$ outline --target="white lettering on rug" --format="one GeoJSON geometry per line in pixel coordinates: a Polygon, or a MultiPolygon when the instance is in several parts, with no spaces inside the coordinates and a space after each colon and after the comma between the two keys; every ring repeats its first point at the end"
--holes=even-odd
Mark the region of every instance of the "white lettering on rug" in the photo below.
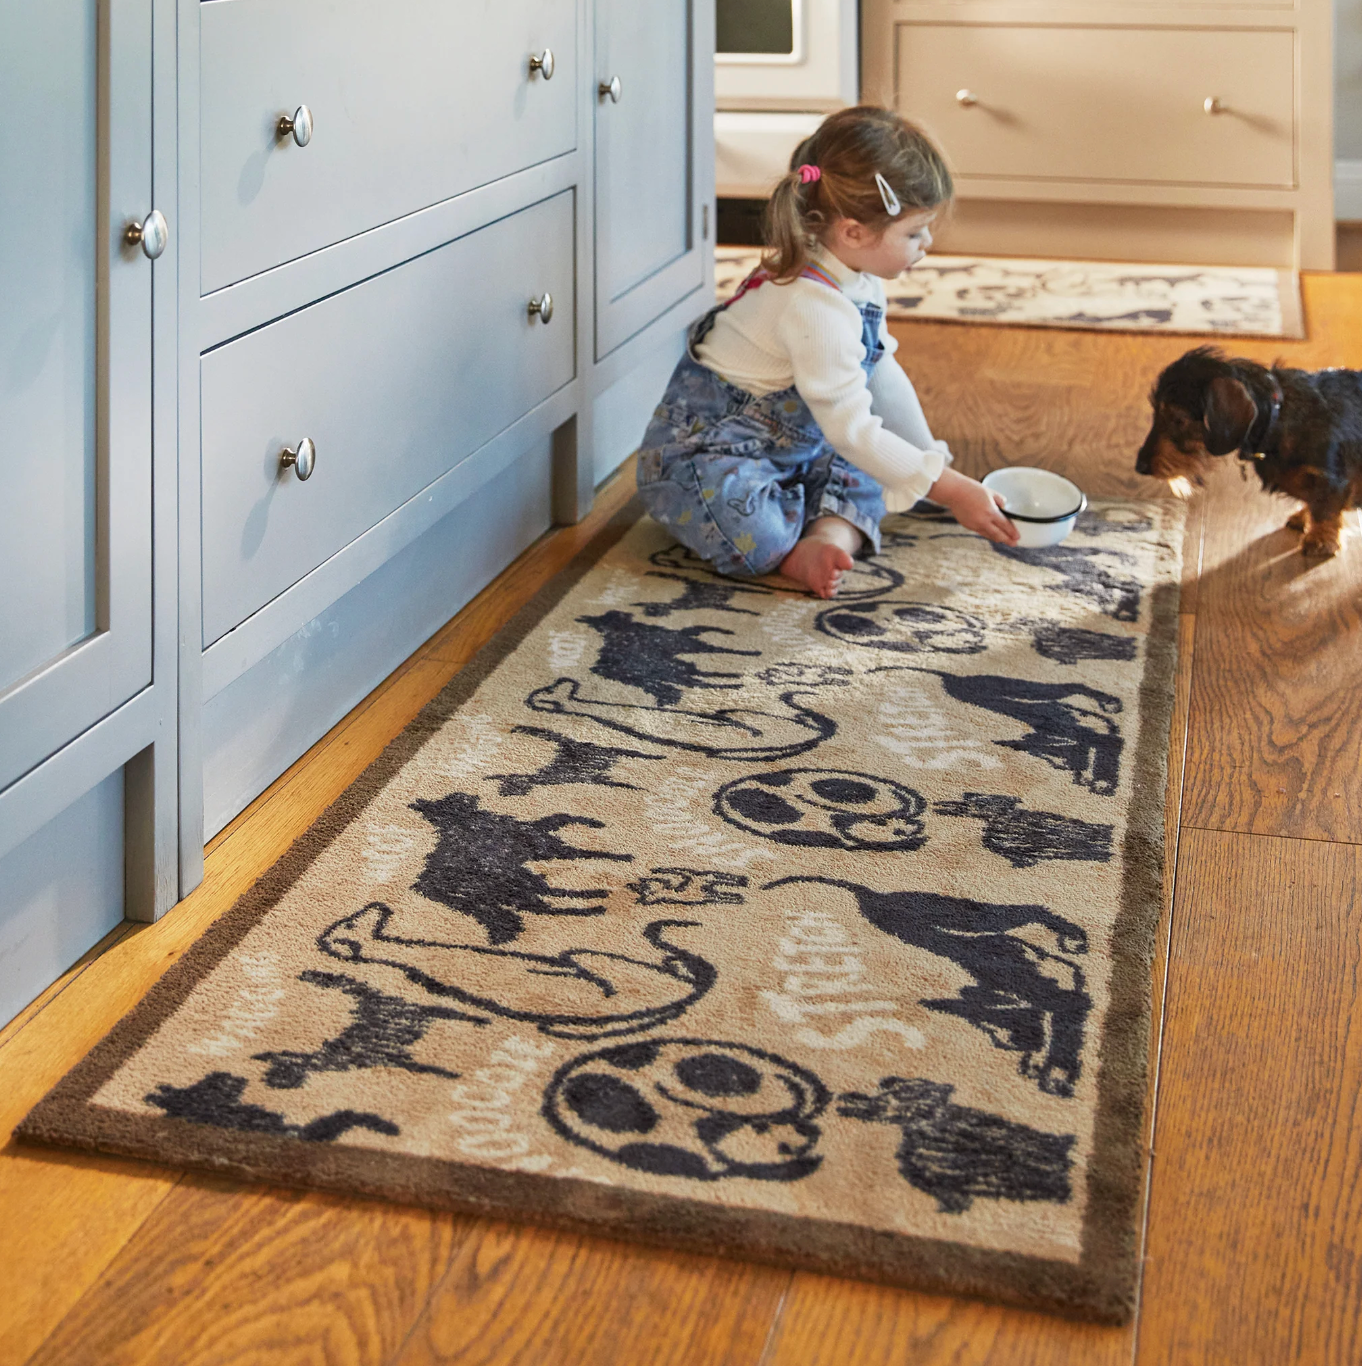
{"type": "Polygon", "coordinates": [[[747,846],[723,833],[715,831],[691,814],[696,808],[707,809],[714,780],[712,773],[677,764],[671,771],[666,789],[648,796],[645,805],[647,823],[671,858],[683,854],[718,865],[726,871],[745,867],[754,862],[773,862],[775,856],[766,850],[747,846]]]}
{"type": "Polygon", "coordinates": [[[449,1115],[450,1124],[461,1134],[455,1145],[463,1153],[517,1169],[535,1172],[546,1170],[553,1160],[548,1154],[531,1154],[531,1140],[523,1133],[511,1131],[517,1122],[514,1112],[516,1097],[554,1051],[551,1045],[534,1043],[519,1036],[510,1036],[488,1055],[487,1064],[467,1074],[450,1091],[457,1106],[449,1115]]]}
{"type": "Polygon", "coordinates": [[[439,772],[446,778],[456,781],[462,781],[477,776],[504,744],[505,740],[493,718],[483,713],[461,713],[450,720],[440,738],[445,752],[439,761],[439,772]]]}
{"type": "Polygon", "coordinates": [[[406,857],[420,842],[415,833],[401,826],[389,823],[369,823],[364,828],[364,847],[360,854],[366,870],[373,882],[386,885],[400,870],[406,857]]]}
{"type": "Polygon", "coordinates": [[[633,574],[614,569],[610,573],[596,596],[590,600],[590,605],[607,608],[633,605],[631,601],[639,591],[638,578],[633,574]]]}
{"type": "Polygon", "coordinates": [[[575,668],[585,656],[589,641],[580,633],[569,631],[551,631],[549,635],[548,657],[550,666],[556,673],[575,668]]]}
{"type": "Polygon", "coordinates": [[[946,715],[926,693],[910,682],[889,686],[878,710],[878,733],[873,736],[875,743],[905,758],[913,766],[930,770],[953,770],[963,767],[991,770],[1003,767],[1003,762],[987,743],[972,735],[956,730],[946,715]]]}
{"type": "Polygon", "coordinates": [[[278,1014],[279,1004],[287,992],[280,981],[278,954],[266,951],[240,954],[233,957],[232,966],[246,981],[236,991],[213,1036],[186,1045],[185,1051],[190,1054],[220,1057],[234,1053],[246,1044],[278,1014]]]}
{"type": "Polygon", "coordinates": [[[877,1033],[896,1034],[906,1048],[924,1049],[927,1041],[921,1030],[894,1017],[895,1001],[862,998],[878,989],[866,979],[865,963],[856,942],[835,917],[820,911],[787,912],[787,933],[779,942],[774,968],[786,974],[780,991],[763,990],[761,994],[768,1007],[782,1022],[802,1026],[793,1032],[794,1039],[809,1048],[841,1050],[855,1048],[877,1033]],[[836,1017],[850,1015],[855,1017],[832,1034],[812,1028],[808,1021],[837,1023],[836,1017]]]}

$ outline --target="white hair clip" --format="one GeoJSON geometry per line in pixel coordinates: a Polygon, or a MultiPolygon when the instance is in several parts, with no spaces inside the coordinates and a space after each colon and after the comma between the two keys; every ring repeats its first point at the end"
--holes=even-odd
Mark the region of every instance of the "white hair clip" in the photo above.
{"type": "Polygon", "coordinates": [[[896,217],[901,213],[902,207],[895,192],[881,173],[875,172],[875,179],[886,213],[891,217],[896,217]]]}

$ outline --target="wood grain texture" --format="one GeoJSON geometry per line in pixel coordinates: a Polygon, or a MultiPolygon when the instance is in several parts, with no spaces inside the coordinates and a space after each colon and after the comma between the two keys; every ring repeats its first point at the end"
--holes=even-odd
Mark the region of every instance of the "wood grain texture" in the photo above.
{"type": "Polygon", "coordinates": [[[306,1362],[329,1366],[380,1366],[401,1344],[468,1225],[440,1213],[311,1194],[242,1188],[205,1178],[186,1180],[141,1227],[92,1290],[31,1359],[33,1363],[99,1362],[103,1366],[146,1361],[198,1366],[230,1362],[306,1362]]]}
{"type": "Polygon", "coordinates": [[[1362,1360],[1362,1029],[1362,919],[1362,848],[1184,829],[1175,918],[1147,1266],[1137,1362],[1151,1366],[1233,1363],[1237,1366],[1342,1366],[1362,1360]]]}
{"type": "Polygon", "coordinates": [[[912,1294],[888,1288],[801,1274],[797,1274],[761,1366],[1119,1366],[1131,1358],[1134,1328],[1108,1328],[954,1298],[912,1294]]]}
{"type": "Polygon", "coordinates": [[[456,1362],[463,1366],[542,1366],[757,1366],[769,1326],[791,1274],[767,1267],[488,1222],[464,1244],[394,1366],[428,1366],[456,1362]]]}
{"type": "Polygon", "coordinates": [[[0,1306],[0,1364],[26,1362],[126,1244],[130,1234],[144,1223],[173,1188],[179,1173],[148,1164],[71,1154],[35,1154],[33,1149],[18,1150],[12,1143],[0,1151],[0,1306]]]}
{"type": "Polygon", "coordinates": [[[1300,536],[1282,526],[1294,503],[1263,496],[1256,479],[1242,483],[1233,469],[1218,470],[1208,494],[1215,508],[1208,522],[1199,596],[1199,645],[1184,822],[1195,827],[1362,843],[1362,717],[1357,691],[1362,662],[1362,545],[1354,512],[1340,554],[1328,561],[1307,560],[1300,552],[1300,536]]]}

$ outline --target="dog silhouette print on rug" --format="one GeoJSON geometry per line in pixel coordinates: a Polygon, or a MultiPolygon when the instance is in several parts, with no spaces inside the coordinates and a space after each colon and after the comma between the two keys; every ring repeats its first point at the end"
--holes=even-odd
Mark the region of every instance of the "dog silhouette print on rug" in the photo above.
{"type": "Polygon", "coordinates": [[[1127,564],[1134,562],[1126,552],[1084,547],[1057,546],[1025,549],[994,544],[991,549],[1007,558],[1025,564],[1035,564],[1054,571],[1062,577],[1062,584],[1049,586],[1051,591],[1072,593],[1094,602],[1102,613],[1118,621],[1134,623],[1138,620],[1143,588],[1139,580],[1111,569],[1104,559],[1127,564]]]}
{"type": "Polygon", "coordinates": [[[705,640],[705,635],[734,635],[732,631],[722,627],[695,625],[682,628],[670,628],[643,622],[620,610],[611,610],[601,615],[580,617],[577,621],[598,631],[603,638],[597,660],[590,670],[596,676],[636,688],[649,694],[659,706],[674,706],[682,701],[687,689],[733,689],[740,686],[741,674],[730,671],[703,671],[686,657],[704,655],[760,657],[760,650],[736,650],[705,640]]]}
{"type": "Polygon", "coordinates": [[[733,598],[742,595],[763,595],[770,590],[757,590],[729,581],[696,579],[677,573],[652,570],[646,572],[646,578],[669,580],[684,585],[679,597],[663,602],[637,602],[629,605],[640,609],[648,618],[663,618],[679,612],[698,611],[710,611],[755,616],[760,614],[753,609],[733,606],[733,598]]]}
{"type": "Polygon", "coordinates": [[[964,1214],[976,1199],[1065,1203],[1070,1200],[1073,1136],[1047,1133],[984,1111],[952,1103],[953,1086],[921,1079],[883,1078],[874,1094],[846,1093],[838,1098],[837,1113],[846,1118],[898,1127],[901,1137],[896,1156],[900,1173],[911,1185],[934,1198],[941,1213],[964,1214]]]}
{"type": "Polygon", "coordinates": [[[163,1110],[168,1117],[203,1125],[299,1139],[306,1142],[332,1142],[356,1128],[388,1136],[398,1136],[401,1131],[397,1125],[371,1112],[341,1110],[317,1118],[305,1124],[290,1123],[283,1114],[241,1100],[248,1079],[225,1071],[214,1071],[186,1088],[161,1083],[144,1098],[147,1103],[163,1110]]]}
{"type": "Polygon", "coordinates": [[[344,974],[308,969],[299,974],[298,981],[327,990],[339,991],[351,999],[352,1021],[337,1035],[311,1051],[283,1050],[253,1054],[253,1059],[269,1063],[263,1082],[274,1089],[301,1088],[312,1074],[384,1067],[456,1080],[461,1074],[435,1064],[419,1062],[411,1053],[412,1046],[421,1042],[435,1023],[444,1019],[485,1025],[486,1019],[457,1008],[422,1003],[386,993],[344,974]]]}
{"type": "Polygon", "coordinates": [[[805,689],[789,689],[777,698],[784,711],[768,711],[745,707],[725,708],[712,711],[680,707],[650,706],[585,696],[580,681],[564,676],[552,684],[535,690],[524,700],[527,707],[536,712],[585,718],[636,739],[724,760],[772,760],[790,758],[813,749],[837,733],[836,721],[803,705],[799,698],[810,694],[805,689]]]}
{"type": "Polygon", "coordinates": [[[855,897],[861,914],[871,925],[913,947],[954,962],[975,980],[952,998],[922,1000],[927,1009],[956,1016],[986,1034],[996,1048],[1021,1054],[1017,1070],[1047,1093],[1070,1098],[1080,1075],[1085,1027],[1091,1004],[1082,970],[1070,957],[1088,952],[1085,930],[1039,905],[996,904],[920,891],[880,891],[835,878],[798,876],[767,883],[766,890],[797,884],[817,884],[844,889],[855,897]],[[1017,933],[1033,925],[1054,938],[1055,950],[1043,949],[1017,933]]]}
{"type": "Polygon", "coordinates": [[[1078,860],[1107,863],[1111,857],[1112,826],[1086,822],[1049,812],[1023,809],[1018,797],[966,792],[961,800],[936,802],[933,809],[936,814],[983,820],[982,843],[986,849],[1006,859],[1016,868],[1032,867],[1045,860],[1078,860]]]}
{"type": "Polygon", "coordinates": [[[482,808],[476,796],[456,791],[440,799],[420,799],[410,804],[438,831],[438,840],[412,890],[479,922],[493,945],[514,941],[524,930],[524,915],[599,915],[605,913],[606,888],[558,889],[527,866],[530,862],[560,860],[632,861],[633,855],[575,847],[559,837],[558,831],[569,827],[604,828],[600,820],[560,813],[528,820],[482,808]]]}
{"type": "MultiPolygon", "coordinates": [[[[1031,733],[1018,739],[996,739],[992,743],[1028,754],[1070,774],[1074,783],[1099,795],[1113,796],[1119,783],[1122,736],[1111,715],[1122,712],[1121,699],[1078,682],[1046,683],[995,675],[959,675],[907,666],[907,671],[929,673],[940,679],[945,692],[954,700],[1012,718],[1028,728],[1031,733]]],[[[904,666],[889,666],[887,672],[904,666]]]]}
{"type": "Polygon", "coordinates": [[[536,726],[518,725],[512,728],[512,734],[524,734],[547,741],[558,748],[554,758],[534,772],[526,774],[489,774],[486,781],[498,781],[500,796],[524,796],[537,786],[589,785],[639,791],[638,785],[615,780],[610,775],[616,763],[627,757],[658,762],[662,757],[637,750],[597,745],[536,726]]]}
{"type": "Polygon", "coordinates": [[[657,920],[643,927],[641,939],[657,953],[651,958],[581,947],[552,954],[523,952],[451,941],[418,932],[428,920],[407,907],[400,922],[386,903],[374,902],[332,924],[317,937],[317,947],[327,956],[351,964],[365,964],[370,985],[398,974],[433,1002],[467,1008],[473,1025],[498,1017],[533,1024],[543,1034],[566,1038],[595,1039],[642,1032],[679,1018],[712,988],[718,974],[711,962],[666,940],[666,931],[694,927],[695,920],[657,920]]]}

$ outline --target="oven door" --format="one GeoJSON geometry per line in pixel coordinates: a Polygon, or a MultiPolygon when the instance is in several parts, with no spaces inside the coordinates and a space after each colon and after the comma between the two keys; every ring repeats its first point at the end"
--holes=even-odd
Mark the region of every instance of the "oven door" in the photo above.
{"type": "Polygon", "coordinates": [[[832,110],[854,102],[857,97],[857,0],[716,0],[716,105],[721,110],[832,110]]]}

